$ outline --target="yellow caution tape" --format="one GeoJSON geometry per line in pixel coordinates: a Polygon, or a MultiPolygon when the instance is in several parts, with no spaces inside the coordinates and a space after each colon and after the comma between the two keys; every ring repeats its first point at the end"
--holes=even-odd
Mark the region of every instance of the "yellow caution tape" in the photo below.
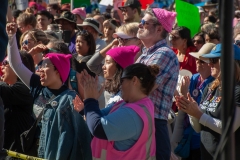
{"type": "Polygon", "coordinates": [[[46,160],[41,158],[40,158],[26,155],[21,153],[16,152],[8,150],[7,151],[8,156],[9,156],[22,159],[25,160],[46,160]]]}

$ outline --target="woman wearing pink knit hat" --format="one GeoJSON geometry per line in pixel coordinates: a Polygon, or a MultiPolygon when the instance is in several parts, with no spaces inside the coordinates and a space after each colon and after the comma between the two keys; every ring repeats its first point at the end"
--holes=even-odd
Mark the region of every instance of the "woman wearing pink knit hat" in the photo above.
{"type": "Polygon", "coordinates": [[[90,134],[84,121],[81,115],[76,112],[73,107],[73,101],[76,96],[76,92],[70,90],[64,84],[68,77],[70,69],[70,58],[72,57],[69,53],[68,55],[56,53],[48,53],[43,60],[42,65],[39,67],[40,75],[36,75],[24,66],[20,58],[15,35],[17,27],[14,23],[7,26],[7,32],[9,37],[8,50],[9,62],[14,71],[26,86],[29,88],[34,100],[33,105],[33,114],[37,119],[40,115],[41,121],[41,131],[40,135],[35,135],[39,137],[38,157],[46,159],[70,159],[77,160],[82,158],[87,159],[91,159],[90,140],[91,142],[90,134]],[[79,153],[78,148],[83,151],[79,153]],[[79,139],[81,143],[80,145],[79,139]]]}
{"type": "MultiPolygon", "coordinates": [[[[103,64],[101,64],[102,70],[100,74],[99,75],[104,77],[105,79],[105,90],[112,94],[111,98],[106,103],[106,108],[111,106],[117,102],[121,100],[122,100],[120,90],[120,84],[121,86],[120,80],[123,70],[128,66],[134,63],[134,58],[139,51],[141,49],[137,46],[132,46],[117,47],[109,50],[106,54],[105,62],[103,66],[103,64]]],[[[78,112],[82,110],[83,105],[77,106],[76,104],[75,108],[78,112]]]]}
{"type": "MultiPolygon", "coordinates": [[[[84,111],[88,127],[94,137],[91,143],[93,159],[110,160],[134,160],[132,159],[141,160],[154,160],[156,151],[155,139],[154,116],[154,105],[148,97],[155,83],[156,76],[159,71],[159,67],[156,65],[147,66],[138,62],[137,64],[133,64],[125,68],[120,78],[121,86],[121,92],[122,100],[107,108],[100,110],[98,104],[97,98],[99,94],[96,84],[98,80],[89,76],[86,72],[82,74],[84,81],[84,94],[85,98],[84,103],[84,111]]],[[[110,65],[112,64],[106,60],[106,63],[110,65]]],[[[125,66],[125,64],[121,62],[121,65],[125,66]]],[[[114,55],[117,59],[118,55],[114,55]]],[[[122,62],[122,60],[118,61],[122,62]]]]}

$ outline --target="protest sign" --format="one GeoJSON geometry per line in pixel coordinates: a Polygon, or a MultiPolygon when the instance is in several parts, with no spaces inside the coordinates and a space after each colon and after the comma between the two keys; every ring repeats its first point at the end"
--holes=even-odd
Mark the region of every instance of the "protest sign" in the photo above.
{"type": "Polygon", "coordinates": [[[122,6],[122,2],[124,1],[121,0],[114,0],[114,10],[118,10],[119,9],[117,8],[122,6]]]}
{"type": "MultiPolygon", "coordinates": [[[[73,7],[76,8],[83,7],[88,8],[91,4],[90,5],[90,0],[74,0],[74,1],[73,5],[74,3],[73,7]]],[[[71,3],[70,0],[61,0],[61,4],[67,3],[71,3]]]]}
{"type": "Polygon", "coordinates": [[[142,7],[140,8],[145,9],[149,6],[154,3],[154,0],[140,0],[140,2],[142,6],[142,7]]]}
{"type": "Polygon", "coordinates": [[[176,0],[176,4],[177,20],[178,26],[184,26],[190,29],[191,33],[191,37],[192,37],[197,33],[199,32],[200,26],[200,16],[199,11],[197,7],[189,3],[185,2],[181,0],[176,0]]]}
{"type": "Polygon", "coordinates": [[[183,69],[179,71],[178,79],[176,91],[177,90],[179,94],[180,92],[180,88],[182,81],[184,77],[185,76],[189,76],[190,79],[192,77],[192,73],[188,70],[183,69]]]}
{"type": "Polygon", "coordinates": [[[15,1],[17,8],[17,9],[21,10],[25,10],[28,6],[28,0],[17,0],[15,1]]]}
{"type": "Polygon", "coordinates": [[[55,4],[59,3],[59,0],[49,0],[49,4],[55,4]]]}

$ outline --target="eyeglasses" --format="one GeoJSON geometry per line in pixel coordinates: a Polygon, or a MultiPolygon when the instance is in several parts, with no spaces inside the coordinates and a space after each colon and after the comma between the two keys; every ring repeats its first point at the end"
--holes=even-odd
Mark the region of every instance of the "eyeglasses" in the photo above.
{"type": "Polygon", "coordinates": [[[199,44],[203,44],[203,41],[201,40],[193,40],[193,43],[197,42],[195,43],[199,44]]]}
{"type": "Polygon", "coordinates": [[[2,63],[3,66],[5,66],[9,64],[9,61],[5,59],[2,63]]]}
{"type": "Polygon", "coordinates": [[[143,19],[142,19],[140,23],[140,25],[144,25],[143,26],[152,24],[155,25],[159,23],[150,23],[148,22],[143,19]]]}
{"type": "Polygon", "coordinates": [[[119,42],[119,43],[124,44],[128,41],[134,39],[138,39],[136,37],[124,39],[119,37],[117,38],[119,42]]]}
{"type": "Polygon", "coordinates": [[[127,8],[121,8],[120,10],[123,12],[127,12],[127,8]]]}
{"type": "Polygon", "coordinates": [[[55,66],[53,64],[49,63],[41,63],[43,64],[38,66],[39,68],[40,69],[44,69],[50,66],[55,66]]]}
{"type": "Polygon", "coordinates": [[[211,58],[210,57],[209,62],[213,64],[219,63],[218,62],[220,58],[211,58]]]}
{"type": "Polygon", "coordinates": [[[180,37],[175,36],[171,34],[169,36],[169,41],[174,41],[180,39],[180,37]]]}

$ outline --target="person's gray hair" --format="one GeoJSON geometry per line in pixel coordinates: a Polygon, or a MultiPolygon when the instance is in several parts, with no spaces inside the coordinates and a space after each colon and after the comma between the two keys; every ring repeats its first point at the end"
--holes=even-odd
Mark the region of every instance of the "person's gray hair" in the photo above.
{"type": "Polygon", "coordinates": [[[145,15],[148,14],[152,16],[152,20],[158,24],[160,24],[160,23],[154,13],[152,9],[152,7],[151,9],[150,7],[146,9],[145,14],[145,15]]]}

